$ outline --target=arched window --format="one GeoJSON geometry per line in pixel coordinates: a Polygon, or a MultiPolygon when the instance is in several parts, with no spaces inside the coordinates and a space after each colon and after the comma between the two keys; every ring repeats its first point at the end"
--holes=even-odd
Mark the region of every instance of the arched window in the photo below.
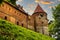
{"type": "Polygon", "coordinates": [[[7,16],[5,16],[4,19],[7,20],[7,16]]]}
{"type": "Polygon", "coordinates": [[[19,25],[19,22],[17,22],[17,25],[19,25]]]}
{"type": "Polygon", "coordinates": [[[23,23],[22,26],[23,28],[23,23]]]}

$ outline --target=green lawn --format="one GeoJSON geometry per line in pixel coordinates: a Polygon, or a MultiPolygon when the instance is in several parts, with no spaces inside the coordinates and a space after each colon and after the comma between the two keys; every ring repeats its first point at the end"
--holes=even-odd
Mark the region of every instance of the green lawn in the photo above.
{"type": "Polygon", "coordinates": [[[0,40],[56,40],[48,36],[37,33],[33,31],[27,29],[20,26],[18,26],[7,21],[0,19],[0,40]]]}

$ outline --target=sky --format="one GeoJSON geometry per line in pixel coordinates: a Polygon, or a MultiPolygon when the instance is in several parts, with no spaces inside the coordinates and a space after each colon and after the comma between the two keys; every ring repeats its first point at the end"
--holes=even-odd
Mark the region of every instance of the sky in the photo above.
{"type": "Polygon", "coordinates": [[[60,2],[60,0],[19,0],[15,2],[17,3],[15,4],[18,4],[22,6],[23,6],[23,8],[28,14],[32,15],[33,14],[36,7],[38,3],[39,3],[39,4],[42,8],[47,14],[47,16],[49,20],[53,20],[52,11],[52,9],[51,8],[58,5],[60,2]]]}

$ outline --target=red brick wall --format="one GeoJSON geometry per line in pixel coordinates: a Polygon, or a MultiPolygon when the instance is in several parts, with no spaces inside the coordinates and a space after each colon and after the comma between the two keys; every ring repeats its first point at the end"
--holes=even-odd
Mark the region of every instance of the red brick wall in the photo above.
{"type": "Polygon", "coordinates": [[[0,7],[0,12],[1,10],[0,15],[0,17],[4,19],[5,16],[7,16],[7,20],[8,20],[16,24],[17,24],[18,21],[19,25],[22,25],[22,23],[24,27],[27,27],[27,15],[22,12],[18,10],[17,10],[11,6],[4,2],[0,7]]]}

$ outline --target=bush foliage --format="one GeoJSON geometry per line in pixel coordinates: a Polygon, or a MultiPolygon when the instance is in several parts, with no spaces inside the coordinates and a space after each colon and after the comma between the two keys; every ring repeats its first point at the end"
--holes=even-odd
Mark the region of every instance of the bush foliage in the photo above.
{"type": "Polygon", "coordinates": [[[2,4],[3,1],[5,1],[14,5],[16,5],[16,0],[0,0],[0,4],[2,4]]]}
{"type": "Polygon", "coordinates": [[[55,39],[56,37],[56,40],[60,40],[60,4],[56,6],[55,6],[52,11],[54,20],[49,26],[50,35],[52,36],[52,34],[55,39]]]}
{"type": "Polygon", "coordinates": [[[48,37],[50,36],[43,35],[39,33],[37,33],[33,31],[27,29],[16,25],[4,20],[0,19],[0,40],[55,40],[55,39],[48,37]]]}

